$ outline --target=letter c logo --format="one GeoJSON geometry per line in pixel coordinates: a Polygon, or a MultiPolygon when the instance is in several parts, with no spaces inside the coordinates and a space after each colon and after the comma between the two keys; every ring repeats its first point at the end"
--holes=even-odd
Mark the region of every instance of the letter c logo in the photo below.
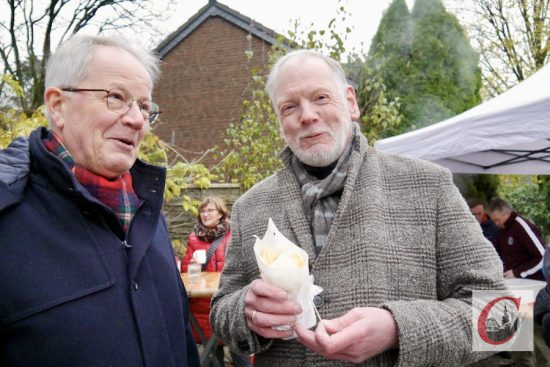
{"type": "Polygon", "coordinates": [[[485,306],[482,310],[478,319],[477,329],[480,336],[483,341],[489,344],[494,345],[500,345],[505,343],[509,341],[514,335],[514,333],[502,340],[496,341],[490,338],[487,334],[486,324],[490,312],[493,307],[499,302],[508,300],[513,302],[515,306],[517,311],[519,311],[521,297],[517,298],[512,297],[508,296],[502,296],[494,299],[485,306]]]}

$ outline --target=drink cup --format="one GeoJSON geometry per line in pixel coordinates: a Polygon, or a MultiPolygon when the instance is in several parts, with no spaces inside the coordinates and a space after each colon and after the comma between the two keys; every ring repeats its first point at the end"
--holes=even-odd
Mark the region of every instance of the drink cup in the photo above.
{"type": "Polygon", "coordinates": [[[200,264],[204,264],[206,261],[206,250],[202,249],[203,250],[198,250],[194,251],[193,255],[193,259],[198,263],[200,264]]]}
{"type": "Polygon", "coordinates": [[[197,263],[190,263],[188,266],[188,276],[189,282],[193,283],[197,283],[200,282],[201,276],[201,268],[202,268],[201,264],[197,263]]]}

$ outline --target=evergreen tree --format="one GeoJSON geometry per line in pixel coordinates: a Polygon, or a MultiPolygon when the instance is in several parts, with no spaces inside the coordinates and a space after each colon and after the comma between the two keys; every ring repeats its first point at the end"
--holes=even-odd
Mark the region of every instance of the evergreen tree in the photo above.
{"type": "MultiPolygon", "coordinates": [[[[412,18],[405,0],[394,0],[385,12],[381,20],[376,34],[372,39],[367,62],[370,68],[378,73],[386,87],[386,96],[390,99],[399,99],[408,94],[408,71],[410,60],[410,54],[412,38],[412,18]]],[[[395,135],[401,132],[402,128],[388,130],[382,137],[395,135]]]]}
{"type": "Polygon", "coordinates": [[[480,103],[481,72],[478,66],[479,56],[472,48],[466,35],[457,18],[446,11],[441,0],[416,0],[412,12],[414,27],[411,49],[411,58],[408,83],[409,87],[409,94],[403,98],[404,108],[403,112],[411,127],[416,128],[432,124],[453,116],[462,112],[480,103]]]}
{"type": "Polygon", "coordinates": [[[369,53],[369,58],[373,64],[379,68],[387,89],[386,93],[389,97],[398,98],[404,121],[392,134],[414,129],[435,123],[460,113],[480,103],[481,72],[478,66],[479,56],[471,47],[463,29],[456,18],[445,10],[441,0],[416,0],[411,14],[404,0],[394,0],[384,15],[377,32],[373,39],[369,53]]]}
{"type": "Polygon", "coordinates": [[[394,0],[385,12],[380,22],[377,32],[372,40],[369,54],[375,54],[378,47],[383,46],[386,55],[392,56],[395,54],[406,57],[408,56],[411,42],[412,20],[411,15],[405,0],[394,0]]]}
{"type": "Polygon", "coordinates": [[[500,183],[498,175],[484,174],[462,174],[463,177],[466,183],[465,193],[464,197],[473,197],[478,199],[483,202],[487,203],[491,198],[499,196],[498,192],[500,183]]]}

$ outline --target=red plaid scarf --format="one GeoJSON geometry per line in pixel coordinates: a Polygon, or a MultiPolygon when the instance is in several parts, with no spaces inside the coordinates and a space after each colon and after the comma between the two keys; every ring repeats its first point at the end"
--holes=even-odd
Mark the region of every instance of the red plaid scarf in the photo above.
{"type": "Polygon", "coordinates": [[[110,180],[102,176],[98,175],[79,165],[76,165],[70,154],[61,142],[60,138],[51,131],[48,136],[42,140],[43,143],[47,149],[62,160],[69,168],[79,182],[87,189],[89,193],[114,211],[125,233],[127,233],[131,222],[134,216],[141,204],[141,201],[134,192],[130,173],[126,172],[114,180],[110,180]]]}

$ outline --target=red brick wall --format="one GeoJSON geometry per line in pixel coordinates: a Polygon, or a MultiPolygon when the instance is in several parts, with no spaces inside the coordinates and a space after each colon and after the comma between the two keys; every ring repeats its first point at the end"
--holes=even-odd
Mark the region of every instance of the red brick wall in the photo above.
{"type": "MultiPolygon", "coordinates": [[[[222,144],[225,130],[229,123],[238,123],[242,110],[242,101],[247,95],[250,79],[250,68],[265,65],[271,45],[254,36],[248,41],[246,31],[219,17],[210,17],[164,57],[161,67],[162,76],[154,92],[154,99],[160,106],[162,111],[159,126],[155,128],[155,133],[168,142],[172,142],[186,151],[184,155],[189,160],[196,159],[209,148],[222,144]],[[254,53],[254,57],[248,62],[245,52],[250,48],[254,53]]],[[[204,163],[214,163],[213,159],[205,159],[204,163]]]]}

